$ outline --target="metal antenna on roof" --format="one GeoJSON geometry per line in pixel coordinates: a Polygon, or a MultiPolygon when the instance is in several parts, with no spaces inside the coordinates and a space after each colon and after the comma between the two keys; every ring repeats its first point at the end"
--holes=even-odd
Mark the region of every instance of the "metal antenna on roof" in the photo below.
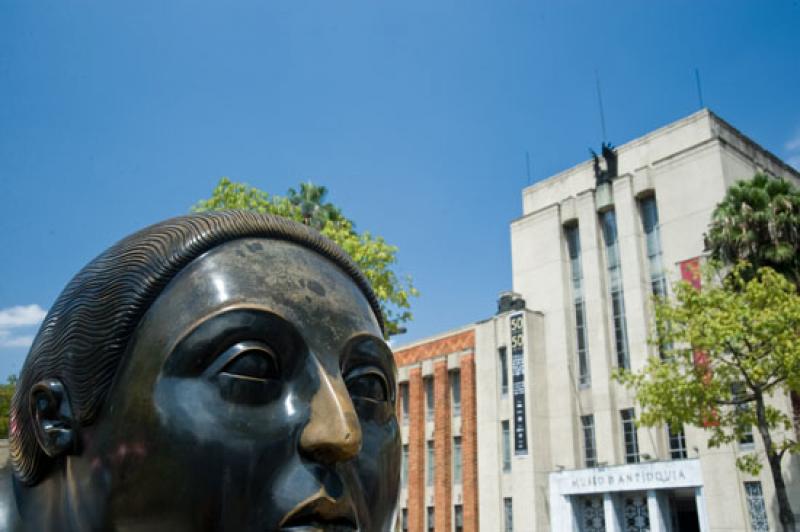
{"type": "Polygon", "coordinates": [[[604,144],[607,139],[606,133],[606,129],[604,113],[600,82],[599,73],[597,69],[595,69],[596,87],[598,101],[602,134],[602,140],[604,144]]]}
{"type": "Polygon", "coordinates": [[[699,69],[695,67],[695,73],[696,85],[699,103],[701,109],[704,108],[704,105],[699,70],[699,69]]]}
{"type": "Polygon", "coordinates": [[[530,185],[531,183],[530,159],[529,153],[528,151],[525,152],[526,158],[526,162],[527,180],[527,184],[530,185]]]}

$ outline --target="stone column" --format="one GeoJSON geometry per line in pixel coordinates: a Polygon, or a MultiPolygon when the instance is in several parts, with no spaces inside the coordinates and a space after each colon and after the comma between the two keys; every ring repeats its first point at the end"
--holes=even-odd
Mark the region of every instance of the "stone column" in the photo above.
{"type": "Polygon", "coordinates": [[[700,532],[707,532],[710,530],[707,515],[702,487],[695,487],[695,495],[696,509],[698,517],[699,525],[700,532]]]}
{"type": "Polygon", "coordinates": [[[435,530],[449,532],[451,528],[452,498],[451,472],[451,451],[452,445],[451,416],[448,369],[446,360],[437,362],[434,367],[434,447],[435,463],[434,482],[435,524],[435,530]]]}
{"type": "Polygon", "coordinates": [[[420,531],[424,530],[425,520],[425,480],[424,476],[425,456],[425,428],[424,393],[422,381],[421,368],[417,367],[410,370],[409,375],[409,424],[408,443],[409,449],[408,488],[408,518],[409,530],[420,531]]]}
{"type": "Polygon", "coordinates": [[[621,526],[619,520],[619,514],[616,507],[616,498],[614,494],[607,492],[603,494],[604,504],[604,514],[606,529],[607,532],[621,532],[621,526]]]}
{"type": "Polygon", "coordinates": [[[651,489],[647,491],[647,503],[650,526],[650,532],[669,532],[669,524],[665,516],[659,503],[659,498],[656,490],[651,489]]]}
{"type": "Polygon", "coordinates": [[[462,416],[461,434],[462,440],[462,482],[463,500],[464,532],[477,532],[479,520],[478,509],[477,442],[476,423],[476,387],[474,354],[461,356],[460,363],[461,370],[462,416]]]}

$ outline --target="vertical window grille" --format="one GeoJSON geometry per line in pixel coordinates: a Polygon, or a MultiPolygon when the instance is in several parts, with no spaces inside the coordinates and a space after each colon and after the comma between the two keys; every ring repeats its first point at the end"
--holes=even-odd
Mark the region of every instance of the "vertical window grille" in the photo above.
{"type": "Polygon", "coordinates": [[[460,435],[453,438],[453,482],[456,484],[460,484],[462,481],[462,454],[461,439],[460,435]]]}
{"type": "Polygon", "coordinates": [[[513,511],[512,498],[504,498],[504,532],[513,532],[513,511]]]}
{"type": "Polygon", "coordinates": [[[500,364],[500,378],[501,394],[505,397],[508,393],[508,369],[507,350],[505,346],[499,348],[498,353],[500,364]]]}
{"type": "Polygon", "coordinates": [[[612,306],[612,316],[614,329],[615,347],[618,366],[625,369],[630,369],[626,319],[624,301],[623,283],[618,242],[617,226],[615,212],[612,210],[604,212],[601,216],[601,222],[606,253],[610,299],[612,306]]]}
{"type": "Polygon", "coordinates": [[[427,510],[427,528],[428,532],[434,532],[435,526],[435,520],[434,507],[428,505],[427,510]]]}
{"type": "Polygon", "coordinates": [[[400,383],[401,408],[402,418],[402,422],[407,425],[409,418],[409,388],[407,382],[400,383]]]}
{"type": "Polygon", "coordinates": [[[595,432],[593,415],[581,416],[581,422],[582,426],[584,443],[585,465],[587,467],[595,467],[597,463],[595,440],[595,432]]]}
{"type": "Polygon", "coordinates": [[[511,470],[511,449],[510,426],[509,421],[506,420],[501,422],[502,432],[502,467],[504,472],[507,472],[511,470]]]}
{"type": "Polygon", "coordinates": [[[637,463],[640,461],[639,456],[638,439],[635,423],[635,415],[633,407],[628,409],[621,410],[621,417],[625,448],[625,457],[626,463],[637,463]]]}
{"type": "Polygon", "coordinates": [[[761,483],[757,481],[744,482],[748,511],[750,518],[752,532],[769,532],[769,528],[767,514],[762,490],[761,483]]]}
{"type": "Polygon", "coordinates": [[[434,416],[434,394],[433,377],[426,377],[423,379],[424,385],[425,396],[426,404],[426,420],[429,421],[433,420],[434,416]]]}
{"type": "Polygon", "coordinates": [[[589,386],[591,381],[588,354],[588,346],[586,322],[584,297],[582,285],[583,279],[581,260],[581,251],[578,226],[572,225],[565,228],[570,264],[571,282],[575,319],[579,386],[584,387],[589,386]]]}
{"type": "Polygon", "coordinates": [[[463,509],[462,505],[454,505],[454,514],[455,532],[463,532],[463,509]]]}
{"type": "Polygon", "coordinates": [[[409,449],[408,445],[402,445],[402,463],[401,476],[402,486],[407,486],[408,479],[409,461],[409,449]]]}
{"type": "Polygon", "coordinates": [[[661,297],[665,297],[667,293],[666,279],[663,266],[662,253],[662,249],[657,204],[654,196],[650,196],[640,201],[640,207],[643,226],[645,236],[648,259],[652,293],[656,296],[661,297]]]}
{"type": "Polygon", "coordinates": [[[427,486],[433,486],[434,480],[435,468],[434,441],[427,441],[426,482],[427,486]]]}
{"type": "Polygon", "coordinates": [[[669,440],[670,453],[672,459],[685,459],[688,455],[686,445],[684,430],[682,426],[673,427],[673,426],[667,423],[667,428],[669,440]]]}
{"type": "Polygon", "coordinates": [[[461,386],[460,371],[456,370],[450,372],[449,377],[451,396],[452,414],[456,417],[461,416],[461,386]]]}

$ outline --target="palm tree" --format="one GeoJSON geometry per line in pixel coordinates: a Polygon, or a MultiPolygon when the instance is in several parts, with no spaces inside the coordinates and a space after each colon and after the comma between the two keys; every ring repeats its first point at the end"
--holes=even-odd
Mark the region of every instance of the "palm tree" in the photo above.
{"type": "Polygon", "coordinates": [[[301,183],[299,192],[291,187],[288,192],[288,199],[294,205],[300,208],[304,223],[313,227],[318,230],[322,229],[327,223],[342,220],[341,211],[331,203],[323,203],[327,194],[327,188],[323,186],[317,186],[310,182],[305,183],[301,183]]]}
{"type": "Polygon", "coordinates": [[[729,188],[724,199],[715,209],[706,239],[707,244],[713,258],[729,264],[745,261],[751,265],[753,273],[761,266],[769,266],[782,274],[796,285],[800,287],[800,190],[788,181],[757,173],[751,180],[738,182],[729,188]]]}

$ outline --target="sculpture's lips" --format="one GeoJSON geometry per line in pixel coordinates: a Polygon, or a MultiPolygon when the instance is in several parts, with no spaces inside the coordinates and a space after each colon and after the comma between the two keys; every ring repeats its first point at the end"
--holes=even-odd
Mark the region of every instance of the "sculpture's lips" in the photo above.
{"type": "Polygon", "coordinates": [[[358,530],[357,522],[351,504],[343,500],[336,500],[327,496],[323,496],[307,502],[289,512],[280,523],[281,531],[288,532],[354,532],[358,530]]]}

